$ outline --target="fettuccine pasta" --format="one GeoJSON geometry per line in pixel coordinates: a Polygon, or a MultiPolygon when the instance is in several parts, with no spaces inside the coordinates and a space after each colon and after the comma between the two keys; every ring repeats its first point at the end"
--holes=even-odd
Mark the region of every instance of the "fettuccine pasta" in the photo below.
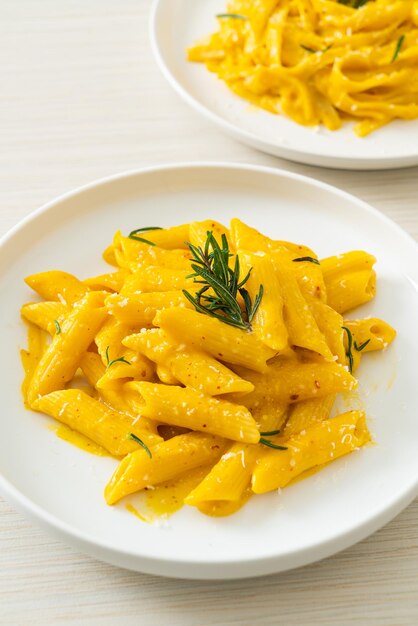
{"type": "Polygon", "coordinates": [[[271,113],[286,115],[299,124],[307,126],[323,125],[330,130],[338,130],[346,119],[355,121],[355,131],[361,138],[395,119],[410,120],[418,118],[418,1],[410,0],[230,0],[224,14],[218,15],[219,30],[188,50],[188,60],[201,62],[227,84],[234,93],[271,113]]]}

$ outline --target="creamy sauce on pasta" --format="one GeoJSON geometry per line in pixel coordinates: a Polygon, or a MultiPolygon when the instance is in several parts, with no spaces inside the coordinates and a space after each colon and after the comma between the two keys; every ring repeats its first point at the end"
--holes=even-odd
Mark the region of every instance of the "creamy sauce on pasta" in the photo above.
{"type": "Polygon", "coordinates": [[[102,447],[83,435],[73,430],[63,423],[57,426],[52,424],[51,428],[59,438],[70,443],[78,448],[88,452],[97,456],[110,456],[108,452],[102,447]]]}

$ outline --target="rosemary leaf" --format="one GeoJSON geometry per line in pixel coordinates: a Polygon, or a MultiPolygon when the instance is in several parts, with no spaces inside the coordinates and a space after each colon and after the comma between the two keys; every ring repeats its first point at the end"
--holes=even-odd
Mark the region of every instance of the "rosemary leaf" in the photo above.
{"type": "Polygon", "coordinates": [[[370,337],[369,339],[364,342],[364,343],[359,346],[358,345],[355,340],[353,343],[354,347],[356,350],[356,351],[360,352],[368,345],[371,340],[370,337]]]}
{"type": "Polygon", "coordinates": [[[395,49],[391,62],[392,63],[396,60],[399,54],[402,47],[403,43],[405,39],[405,35],[401,35],[397,41],[395,49]]]}
{"type": "Polygon", "coordinates": [[[145,450],[149,457],[150,458],[152,459],[152,454],[150,450],[146,444],[138,437],[134,434],[130,432],[128,438],[133,440],[137,442],[145,450]]]}
{"type": "Polygon", "coordinates": [[[56,335],[59,335],[61,332],[61,328],[59,323],[58,320],[55,319],[54,322],[56,329],[56,335]]]}
{"type": "Polygon", "coordinates": [[[162,230],[162,228],[160,227],[145,227],[137,229],[136,229],[130,232],[128,236],[130,238],[134,240],[149,244],[150,245],[155,246],[156,244],[149,240],[137,235],[137,233],[150,231],[157,230],[162,230]]]}
{"type": "Polygon", "coordinates": [[[353,367],[354,361],[352,352],[353,340],[352,334],[349,328],[342,326],[342,329],[346,332],[347,336],[347,348],[346,355],[349,361],[349,371],[351,375],[353,372],[353,367]]]}
{"type": "Polygon", "coordinates": [[[279,434],[280,434],[281,431],[279,430],[274,430],[272,431],[260,432],[260,435],[263,437],[273,436],[279,434]]]}
{"type": "Polygon", "coordinates": [[[288,448],[284,446],[277,445],[265,438],[261,437],[259,441],[260,444],[279,450],[287,450],[288,448]]]}
{"type": "Polygon", "coordinates": [[[246,20],[248,19],[247,16],[241,15],[242,14],[228,13],[220,13],[222,14],[217,14],[216,17],[219,18],[235,19],[246,20]]]}
{"type": "Polygon", "coordinates": [[[106,355],[107,369],[113,365],[114,363],[121,362],[131,365],[131,364],[125,357],[121,357],[111,360],[110,361],[109,354],[109,350],[110,346],[107,346],[105,354],[106,355]]]}
{"type": "Polygon", "coordinates": [[[292,261],[295,262],[304,262],[304,261],[313,263],[319,265],[320,265],[320,261],[312,257],[306,256],[305,257],[301,257],[293,259],[292,261]]]}

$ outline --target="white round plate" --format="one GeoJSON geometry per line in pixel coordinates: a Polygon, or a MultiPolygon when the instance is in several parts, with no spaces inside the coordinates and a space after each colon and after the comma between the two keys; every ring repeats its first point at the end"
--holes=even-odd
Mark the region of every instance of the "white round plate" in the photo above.
{"type": "Polygon", "coordinates": [[[418,251],[412,239],[388,219],[355,197],[311,179],[274,169],[228,164],[185,164],[142,170],[102,180],[61,197],[31,215],[10,232],[0,243],[0,292],[3,296],[0,311],[0,370],[2,409],[0,416],[0,488],[5,494],[30,516],[81,550],[113,564],[149,573],[177,577],[218,579],[257,576],[296,567],[330,555],[365,537],[393,518],[417,494],[418,456],[415,449],[418,435],[416,380],[418,297],[414,286],[418,281],[418,251]],[[50,430],[51,419],[23,409],[20,385],[23,376],[17,348],[26,346],[26,329],[19,317],[19,307],[34,297],[22,280],[27,274],[56,268],[84,277],[108,271],[100,255],[118,228],[125,232],[147,225],[167,226],[210,217],[226,223],[235,215],[272,237],[304,243],[315,249],[321,257],[353,249],[366,249],[377,256],[378,292],[375,300],[357,314],[381,316],[398,329],[397,341],[384,353],[367,355],[360,369],[361,393],[376,444],[335,462],[321,472],[281,491],[255,497],[238,513],[226,518],[210,518],[187,506],[162,525],[144,524],[121,505],[107,507],[102,491],[117,463],[114,459],[92,456],[60,439],[50,430]]]}
{"type": "Polygon", "coordinates": [[[232,93],[224,83],[202,65],[186,61],[186,49],[217,28],[216,14],[225,12],[226,0],[155,0],[151,14],[150,33],[153,51],[160,68],[169,82],[184,100],[227,133],[242,142],[270,154],[306,164],[345,169],[383,169],[407,167],[418,164],[418,121],[396,121],[365,138],[358,138],[354,133],[352,124],[345,125],[341,130],[333,132],[325,129],[304,127],[283,116],[277,116],[256,108],[232,93]]]}

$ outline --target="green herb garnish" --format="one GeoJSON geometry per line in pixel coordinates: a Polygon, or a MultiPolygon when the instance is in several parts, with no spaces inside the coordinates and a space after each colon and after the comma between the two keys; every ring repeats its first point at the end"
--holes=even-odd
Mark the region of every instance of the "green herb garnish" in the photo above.
{"type": "Polygon", "coordinates": [[[233,270],[229,266],[229,260],[232,254],[226,237],[223,233],[221,240],[221,246],[216,240],[212,232],[208,230],[204,249],[185,241],[192,255],[191,266],[194,272],[186,278],[193,278],[194,282],[204,286],[194,295],[183,289],[183,294],[193,305],[198,312],[208,315],[237,328],[250,331],[252,320],[260,304],[263,294],[263,285],[261,285],[253,303],[248,292],[244,287],[251,273],[251,269],[241,281],[239,280],[240,270],[239,256],[235,256],[235,262],[233,270]],[[237,298],[239,293],[242,297],[245,307],[245,318],[237,298]],[[206,293],[210,288],[215,293],[211,295],[206,293]]]}
{"type": "Polygon", "coordinates": [[[107,346],[105,354],[106,355],[107,369],[117,362],[122,362],[131,365],[131,364],[125,357],[121,357],[111,360],[110,361],[109,354],[109,350],[110,346],[107,346]]]}
{"type": "Polygon", "coordinates": [[[306,51],[310,53],[317,53],[318,51],[311,48],[302,44],[300,44],[300,47],[306,51]]]}
{"type": "Polygon", "coordinates": [[[272,430],[274,431],[260,432],[260,435],[265,437],[272,436],[279,434],[282,431],[278,430],[272,430]]]}
{"type": "Polygon", "coordinates": [[[286,447],[274,444],[274,443],[267,439],[265,439],[261,437],[259,441],[259,443],[268,447],[279,450],[287,450],[288,448],[286,447]]]}
{"type": "Polygon", "coordinates": [[[324,53],[328,51],[332,46],[332,44],[328,45],[327,47],[322,50],[316,50],[302,44],[300,44],[300,47],[310,53],[320,53],[318,52],[324,53]]]}
{"type": "Polygon", "coordinates": [[[248,18],[249,17],[240,14],[230,13],[223,13],[221,14],[217,14],[216,17],[219,18],[225,18],[234,19],[247,20],[248,18]]]}
{"type": "Polygon", "coordinates": [[[369,343],[371,339],[369,337],[369,339],[364,342],[364,343],[359,346],[358,345],[355,340],[353,343],[354,347],[357,350],[355,351],[361,352],[369,343]]]}
{"type": "Polygon", "coordinates": [[[140,446],[141,445],[148,455],[150,459],[151,457],[152,459],[152,454],[151,452],[145,443],[138,437],[134,434],[130,432],[128,438],[133,440],[137,442],[140,446]]]}
{"type": "Polygon", "coordinates": [[[320,261],[312,257],[306,256],[305,257],[301,257],[293,259],[292,261],[295,262],[303,262],[305,261],[310,262],[315,264],[320,265],[320,261]]]}
{"type": "Polygon", "coordinates": [[[397,42],[393,56],[391,60],[391,63],[393,63],[397,58],[400,52],[402,46],[405,39],[405,35],[401,35],[398,40],[397,42]]]}
{"type": "Polygon", "coordinates": [[[156,244],[151,241],[139,236],[137,236],[137,233],[150,231],[157,230],[162,230],[162,228],[160,227],[144,227],[131,231],[128,237],[137,241],[138,241],[149,244],[150,245],[155,246],[156,244]]]}
{"type": "Polygon", "coordinates": [[[346,355],[349,361],[349,371],[351,375],[353,372],[353,367],[354,361],[352,352],[353,340],[352,334],[349,328],[342,326],[342,329],[346,331],[347,335],[347,348],[346,355]]]}
{"type": "Polygon", "coordinates": [[[338,3],[346,6],[350,6],[352,8],[358,9],[365,5],[368,1],[369,0],[338,0],[338,3]]]}
{"type": "Polygon", "coordinates": [[[59,323],[58,320],[55,319],[54,322],[56,329],[56,335],[59,335],[61,332],[61,328],[59,323]]]}

